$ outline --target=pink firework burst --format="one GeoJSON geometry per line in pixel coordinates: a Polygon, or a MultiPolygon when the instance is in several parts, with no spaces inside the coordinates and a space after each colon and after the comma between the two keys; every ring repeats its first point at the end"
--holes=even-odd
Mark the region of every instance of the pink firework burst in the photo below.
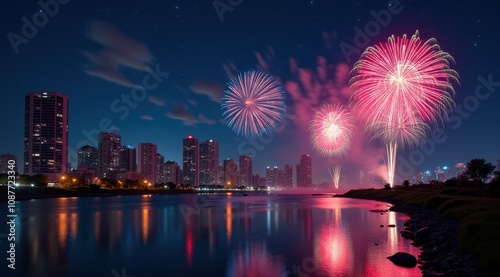
{"type": "Polygon", "coordinates": [[[228,84],[229,88],[225,93],[221,107],[223,111],[223,116],[227,122],[228,126],[239,135],[247,137],[257,137],[265,133],[271,132],[277,127],[279,122],[284,116],[286,109],[284,101],[284,93],[278,82],[275,81],[273,77],[264,73],[255,71],[247,71],[232,79],[228,84]]]}
{"type": "Polygon", "coordinates": [[[354,75],[350,81],[350,86],[353,92],[351,102],[365,121],[366,130],[375,138],[379,139],[386,143],[387,157],[387,175],[389,183],[393,186],[395,175],[395,167],[398,145],[403,147],[407,145],[412,146],[419,144],[425,137],[429,122],[435,123],[444,119],[454,104],[453,99],[455,92],[451,82],[458,82],[458,73],[450,68],[450,62],[454,62],[453,58],[447,53],[442,51],[434,38],[422,43],[417,32],[410,39],[391,36],[386,43],[381,43],[373,47],[368,47],[356,63],[352,71],[354,75]]]}
{"type": "Polygon", "coordinates": [[[350,143],[353,136],[354,120],[350,113],[344,109],[341,105],[324,105],[315,115],[310,126],[310,137],[313,147],[321,154],[327,156],[333,156],[340,157],[345,155],[350,148],[350,143]]]}
{"type": "Polygon", "coordinates": [[[425,122],[433,122],[442,121],[454,104],[453,97],[455,93],[451,81],[458,82],[458,73],[450,68],[450,62],[454,62],[452,56],[441,50],[434,38],[422,43],[417,32],[410,39],[391,36],[386,43],[381,43],[373,47],[368,47],[354,66],[352,73],[355,74],[350,83],[353,94],[351,99],[364,117],[369,122],[381,121],[385,117],[396,118],[404,114],[415,114],[416,116],[407,118],[418,120],[418,118],[425,122]]]}

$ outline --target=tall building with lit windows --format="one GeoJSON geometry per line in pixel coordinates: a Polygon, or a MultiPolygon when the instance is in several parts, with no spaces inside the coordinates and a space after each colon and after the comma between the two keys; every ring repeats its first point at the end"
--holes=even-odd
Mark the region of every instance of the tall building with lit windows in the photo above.
{"type": "Polygon", "coordinates": [[[98,149],[94,147],[89,145],[81,146],[78,150],[78,157],[77,166],[80,167],[86,167],[92,169],[96,173],[98,172],[99,168],[99,153],[98,149]]]}
{"type": "Polygon", "coordinates": [[[120,151],[120,172],[135,172],[137,169],[136,159],[137,153],[136,148],[130,145],[124,145],[126,146],[121,146],[120,151]]]}
{"type": "Polygon", "coordinates": [[[233,187],[237,186],[238,174],[238,167],[236,161],[231,159],[227,159],[223,161],[223,181],[224,179],[223,185],[227,187],[233,187]]]}
{"type": "Polygon", "coordinates": [[[10,171],[12,171],[11,168],[12,166],[10,162],[9,164],[9,161],[13,161],[14,166],[15,164],[14,171],[18,172],[17,171],[17,159],[15,155],[8,153],[0,155],[0,174],[6,174],[10,171]]]}
{"type": "Polygon", "coordinates": [[[183,172],[183,184],[187,184],[197,186],[199,185],[199,176],[200,172],[199,155],[199,148],[198,139],[191,136],[186,137],[188,138],[183,139],[183,166],[182,170],[183,172]]]}
{"type": "Polygon", "coordinates": [[[297,165],[296,171],[297,175],[297,187],[311,187],[312,185],[312,159],[309,155],[305,154],[304,154],[300,156],[300,161],[297,165]]]}
{"type": "Polygon", "coordinates": [[[292,187],[293,185],[293,174],[292,165],[286,164],[285,164],[282,177],[281,185],[287,187],[292,187]]]}
{"type": "Polygon", "coordinates": [[[115,179],[118,172],[120,172],[120,162],[121,140],[121,135],[111,132],[100,132],[99,135],[98,149],[99,151],[99,178],[110,178],[115,179]]]}
{"type": "Polygon", "coordinates": [[[219,142],[212,140],[208,140],[201,143],[200,146],[200,184],[207,185],[218,185],[219,157],[219,142]]]}
{"type": "Polygon", "coordinates": [[[25,96],[24,140],[24,173],[30,175],[41,173],[48,176],[50,182],[58,182],[62,176],[67,171],[68,151],[68,111],[69,101],[67,95],[57,92],[40,91],[42,92],[28,92],[25,96]]]}
{"type": "Polygon", "coordinates": [[[150,184],[156,184],[158,176],[157,171],[157,163],[158,159],[157,150],[157,145],[152,143],[138,143],[138,172],[147,179],[150,184]]]}
{"type": "Polygon", "coordinates": [[[248,155],[243,155],[239,157],[239,167],[240,165],[239,172],[239,185],[248,186],[252,185],[252,175],[253,177],[252,170],[252,157],[248,155]]]}

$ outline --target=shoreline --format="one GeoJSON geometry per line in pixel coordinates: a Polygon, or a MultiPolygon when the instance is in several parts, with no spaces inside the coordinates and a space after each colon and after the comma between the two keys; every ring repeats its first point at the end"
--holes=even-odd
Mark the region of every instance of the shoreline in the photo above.
{"type": "Polygon", "coordinates": [[[376,196],[357,195],[355,191],[350,191],[333,197],[338,197],[379,201],[389,203],[393,205],[389,210],[406,214],[411,218],[404,223],[404,227],[400,230],[400,236],[406,239],[410,239],[413,245],[420,249],[420,253],[417,259],[417,265],[420,269],[423,277],[444,276],[461,276],[465,277],[482,276],[489,276],[482,271],[471,254],[461,249],[458,242],[458,236],[459,224],[458,220],[443,217],[436,210],[426,209],[418,205],[412,204],[406,204],[400,200],[388,197],[376,196]]]}
{"type": "MultiPolygon", "coordinates": [[[[26,187],[16,187],[16,189],[12,190],[15,194],[15,201],[23,201],[35,199],[63,198],[72,197],[108,197],[134,195],[170,195],[187,194],[208,193],[206,192],[201,192],[191,189],[177,189],[173,190],[167,189],[112,189],[100,188],[96,189],[90,188],[68,189],[58,188],[48,188],[26,187]]],[[[6,202],[8,201],[7,196],[8,195],[7,186],[2,186],[0,189],[0,194],[5,195],[5,197],[0,197],[0,203],[6,202]]],[[[215,191],[212,193],[225,193],[229,192],[234,193],[263,193],[260,191],[228,191],[222,190],[220,191],[215,191]]]]}

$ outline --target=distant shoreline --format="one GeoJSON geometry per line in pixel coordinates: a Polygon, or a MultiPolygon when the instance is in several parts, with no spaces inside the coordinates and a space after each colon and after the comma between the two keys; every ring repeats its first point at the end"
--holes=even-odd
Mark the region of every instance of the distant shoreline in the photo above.
{"type": "MultiPolygon", "coordinates": [[[[95,188],[79,188],[75,189],[53,188],[25,187],[16,187],[15,190],[10,189],[15,192],[15,201],[21,201],[35,199],[60,198],[71,197],[107,197],[131,195],[165,195],[188,194],[195,194],[200,192],[192,189],[177,189],[173,190],[169,189],[117,189],[95,188]]],[[[7,193],[7,186],[1,186],[0,191],[1,196],[0,202],[8,202],[7,193]]],[[[229,192],[236,193],[261,193],[260,191],[256,192],[248,191],[217,191],[213,193],[225,193],[229,192]]]]}

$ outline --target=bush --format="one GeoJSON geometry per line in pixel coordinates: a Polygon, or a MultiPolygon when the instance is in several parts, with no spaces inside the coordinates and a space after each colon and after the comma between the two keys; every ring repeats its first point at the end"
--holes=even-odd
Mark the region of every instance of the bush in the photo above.
{"type": "Polygon", "coordinates": [[[387,182],[384,186],[384,189],[389,190],[387,189],[391,189],[391,185],[388,183],[387,182]]]}

